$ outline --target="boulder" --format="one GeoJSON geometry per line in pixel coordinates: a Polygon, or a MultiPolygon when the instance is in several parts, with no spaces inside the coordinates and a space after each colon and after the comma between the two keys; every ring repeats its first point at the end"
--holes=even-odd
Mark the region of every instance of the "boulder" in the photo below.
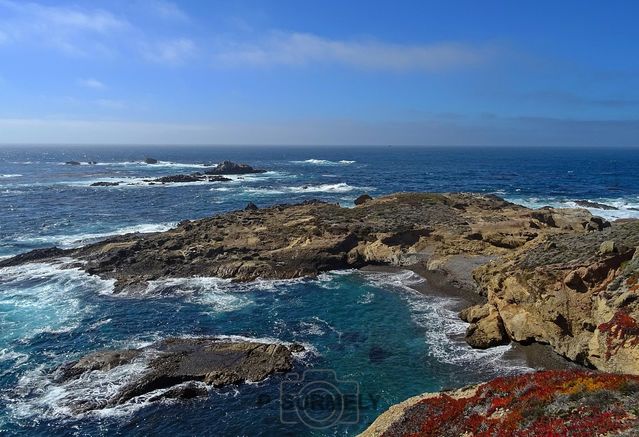
{"type": "Polygon", "coordinates": [[[77,166],[81,165],[81,163],[77,161],[69,161],[65,162],[66,165],[70,165],[77,166]]]}
{"type": "MultiPolygon", "coordinates": [[[[480,318],[470,325],[466,332],[466,340],[469,345],[478,349],[485,349],[499,345],[508,344],[510,340],[507,334],[502,320],[497,310],[492,306],[485,317],[480,318]]],[[[479,316],[480,314],[475,315],[479,316]]]]}
{"type": "Polygon", "coordinates": [[[154,158],[148,157],[146,157],[143,161],[144,163],[149,164],[157,164],[158,162],[158,160],[154,158]]]}
{"type": "Polygon", "coordinates": [[[354,200],[354,204],[357,205],[361,205],[373,199],[372,198],[371,196],[367,194],[362,194],[364,195],[361,195],[354,200]]]}
{"type": "Polygon", "coordinates": [[[253,202],[249,202],[244,209],[246,211],[256,211],[259,209],[253,202]]]}

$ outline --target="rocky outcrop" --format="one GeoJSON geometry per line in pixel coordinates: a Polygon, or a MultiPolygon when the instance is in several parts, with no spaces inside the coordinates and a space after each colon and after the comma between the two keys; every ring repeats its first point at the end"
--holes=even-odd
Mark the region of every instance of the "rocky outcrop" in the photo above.
{"type": "Polygon", "coordinates": [[[153,165],[158,163],[158,160],[154,158],[148,157],[146,157],[143,161],[144,163],[153,165]]]}
{"type": "Polygon", "coordinates": [[[206,174],[211,175],[238,175],[245,174],[264,173],[267,171],[260,169],[256,169],[246,164],[238,164],[231,161],[225,160],[212,168],[205,171],[206,174]]]}
{"type": "MultiPolygon", "coordinates": [[[[163,233],[141,235],[135,234],[120,236],[81,248],[64,251],[58,254],[80,259],[86,272],[116,281],[116,289],[144,286],[147,281],[170,277],[213,276],[244,281],[260,278],[277,279],[312,276],[327,270],[358,267],[370,264],[412,265],[418,262],[428,263],[430,269],[459,254],[485,259],[504,255],[516,248],[531,244],[545,235],[578,231],[583,233],[593,218],[586,210],[545,211],[554,218],[550,225],[536,218],[538,213],[492,196],[457,194],[401,193],[371,200],[354,208],[343,208],[338,205],[315,201],[309,201],[296,205],[281,205],[255,210],[238,211],[196,221],[183,221],[176,228],[163,233]]],[[[30,258],[0,260],[0,266],[14,265],[30,258]]]]}
{"type": "Polygon", "coordinates": [[[594,202],[586,200],[577,200],[576,199],[575,204],[581,207],[605,210],[618,210],[618,208],[613,206],[597,202],[594,202]]]}
{"type": "Polygon", "coordinates": [[[464,310],[460,313],[460,318],[470,324],[466,333],[466,339],[470,346],[480,349],[485,349],[499,345],[508,344],[510,340],[504,328],[503,322],[496,308],[489,304],[484,304],[471,307],[464,310]]]}
{"type": "Polygon", "coordinates": [[[64,163],[66,164],[64,165],[80,166],[81,164],[80,162],[76,161],[68,161],[64,163]]]}
{"type": "Polygon", "coordinates": [[[90,184],[90,186],[95,187],[109,187],[118,186],[121,184],[118,182],[112,182],[101,181],[97,182],[90,184]]]}
{"type": "Polygon", "coordinates": [[[481,435],[525,436],[596,435],[635,435],[639,430],[639,421],[636,410],[639,399],[639,377],[633,376],[571,371],[543,371],[511,377],[498,378],[490,382],[453,391],[420,395],[392,407],[378,418],[361,436],[365,437],[382,436],[425,436],[450,437],[481,435]]]}
{"type": "Polygon", "coordinates": [[[54,378],[59,385],[67,384],[89,372],[94,372],[107,378],[110,370],[137,361],[146,363],[144,371],[131,375],[130,380],[106,400],[82,400],[71,406],[77,413],[121,404],[139,396],[143,396],[158,392],[148,400],[156,400],[168,398],[190,398],[207,394],[206,386],[218,387],[250,381],[261,381],[273,373],[289,371],[293,365],[293,353],[304,351],[303,346],[294,344],[289,346],[278,344],[233,341],[214,338],[171,338],[145,348],[99,351],[88,355],[77,361],[68,363],[57,370],[54,378]]]}
{"type": "Polygon", "coordinates": [[[476,270],[475,277],[491,304],[499,314],[509,337],[515,341],[548,343],[559,353],[571,360],[606,371],[639,374],[639,284],[639,255],[635,249],[639,244],[639,222],[617,223],[601,232],[582,234],[568,234],[548,236],[543,242],[492,262],[476,270]]]}
{"type": "Polygon", "coordinates": [[[362,194],[355,199],[354,202],[355,205],[361,205],[372,199],[372,198],[370,195],[366,194],[362,194]]]}
{"type": "Polygon", "coordinates": [[[165,184],[166,183],[178,183],[201,182],[225,182],[233,180],[222,176],[210,176],[199,173],[195,173],[190,175],[177,175],[165,176],[158,178],[150,180],[145,180],[145,182],[152,182],[165,184]]]}

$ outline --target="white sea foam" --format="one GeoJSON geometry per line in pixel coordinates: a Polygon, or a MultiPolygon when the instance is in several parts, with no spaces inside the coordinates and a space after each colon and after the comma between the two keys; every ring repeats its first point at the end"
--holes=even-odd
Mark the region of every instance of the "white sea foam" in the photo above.
{"type": "Polygon", "coordinates": [[[365,279],[379,288],[391,287],[401,291],[409,306],[414,321],[425,328],[425,340],[428,345],[429,354],[441,362],[460,365],[470,365],[487,370],[499,369],[501,373],[518,373],[531,370],[525,364],[504,359],[504,354],[512,348],[508,345],[483,350],[473,349],[463,340],[468,324],[462,321],[454,309],[458,301],[452,298],[447,298],[429,295],[414,290],[411,286],[426,282],[423,278],[410,271],[403,271],[390,273],[368,272],[364,274],[365,279]]]}
{"type": "MultiPolygon", "coordinates": [[[[639,218],[639,196],[630,196],[621,198],[591,198],[586,200],[611,206],[617,208],[616,210],[607,210],[596,208],[585,208],[594,215],[602,217],[609,220],[613,220],[625,218],[639,218]]],[[[534,197],[536,196],[522,197],[506,196],[506,200],[531,208],[540,208],[545,206],[549,206],[557,208],[583,208],[575,203],[574,200],[569,200],[553,197],[534,197]]]]}
{"type": "Polygon", "coordinates": [[[79,295],[89,289],[97,292],[113,288],[113,281],[105,281],[90,275],[77,268],[67,268],[62,264],[34,263],[19,266],[0,268],[0,340],[4,343],[17,340],[25,341],[39,334],[67,332],[77,328],[85,314],[92,308],[81,300],[79,295]]]}
{"type": "Polygon", "coordinates": [[[355,163],[357,161],[349,160],[345,160],[333,161],[322,159],[315,159],[310,159],[298,161],[291,161],[292,163],[301,164],[319,165],[324,166],[348,165],[355,163]]]}
{"type": "Polygon", "coordinates": [[[0,178],[16,178],[24,176],[21,174],[0,174],[0,178]]]}
{"type": "Polygon", "coordinates": [[[337,183],[335,184],[305,185],[299,186],[286,186],[275,188],[247,188],[243,191],[250,194],[267,195],[276,195],[290,193],[298,194],[311,193],[345,193],[357,190],[366,190],[371,191],[372,187],[360,187],[352,186],[346,183],[337,183]]]}
{"type": "Polygon", "coordinates": [[[116,229],[111,232],[76,234],[62,234],[47,236],[24,236],[16,238],[15,241],[28,244],[49,244],[57,246],[61,248],[73,248],[96,242],[115,235],[121,235],[131,233],[146,233],[163,232],[175,227],[178,223],[172,222],[170,223],[148,224],[142,224],[123,227],[116,229]]]}

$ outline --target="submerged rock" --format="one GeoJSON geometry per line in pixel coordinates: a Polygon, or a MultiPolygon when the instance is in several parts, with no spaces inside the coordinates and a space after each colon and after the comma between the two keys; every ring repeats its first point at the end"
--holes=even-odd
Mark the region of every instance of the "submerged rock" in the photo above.
{"type": "Polygon", "coordinates": [[[69,161],[65,162],[66,165],[70,165],[77,166],[81,165],[81,163],[77,161],[69,161]]]}
{"type": "Polygon", "coordinates": [[[293,353],[304,349],[301,345],[287,346],[280,344],[234,341],[212,338],[171,338],[144,348],[100,351],[89,354],[77,361],[66,364],[56,371],[55,382],[62,384],[66,384],[89,372],[100,372],[108,379],[108,372],[120,366],[142,360],[146,361],[145,370],[137,374],[131,375],[128,383],[121,387],[105,402],[97,403],[86,400],[79,401],[71,407],[78,412],[122,404],[136,397],[159,391],[148,400],[152,401],[166,398],[179,399],[188,399],[207,394],[206,386],[220,387],[249,381],[254,382],[263,380],[271,374],[290,370],[293,365],[293,353]]]}

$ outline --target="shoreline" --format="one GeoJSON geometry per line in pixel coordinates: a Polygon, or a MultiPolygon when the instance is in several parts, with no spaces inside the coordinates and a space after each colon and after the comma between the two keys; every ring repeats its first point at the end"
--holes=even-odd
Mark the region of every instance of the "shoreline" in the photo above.
{"type": "MultiPolygon", "coordinates": [[[[366,266],[358,270],[365,272],[386,272],[391,273],[409,270],[426,280],[422,283],[407,285],[412,289],[422,294],[455,299],[455,303],[452,307],[455,311],[459,311],[470,306],[486,303],[487,299],[462,284],[470,285],[468,275],[477,264],[470,260],[464,265],[463,260],[458,259],[455,265],[463,268],[448,268],[444,271],[440,270],[430,270],[422,264],[416,264],[407,266],[373,265],[366,266]]],[[[571,361],[556,353],[550,345],[538,343],[522,344],[511,340],[510,349],[502,356],[505,361],[516,363],[524,363],[533,370],[558,370],[575,369],[588,370],[587,368],[571,361]]]]}

